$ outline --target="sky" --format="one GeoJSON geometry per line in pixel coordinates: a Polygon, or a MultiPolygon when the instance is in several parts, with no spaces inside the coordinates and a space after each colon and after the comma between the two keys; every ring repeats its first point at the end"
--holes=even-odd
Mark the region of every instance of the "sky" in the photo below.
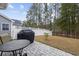
{"type": "Polygon", "coordinates": [[[0,13],[5,15],[11,19],[22,20],[20,21],[26,20],[26,16],[27,12],[32,5],[32,3],[9,3],[6,9],[4,10],[0,10],[0,13]]]}

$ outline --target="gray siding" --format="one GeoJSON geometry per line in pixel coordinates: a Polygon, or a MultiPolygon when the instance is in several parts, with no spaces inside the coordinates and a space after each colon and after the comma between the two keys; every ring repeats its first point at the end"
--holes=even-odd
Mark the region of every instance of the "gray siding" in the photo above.
{"type": "Polygon", "coordinates": [[[0,17],[0,35],[4,35],[10,33],[11,35],[11,21],[10,21],[5,18],[1,16],[0,17]],[[9,31],[2,31],[2,27],[1,29],[3,23],[8,24],[9,24],[9,31]]]}

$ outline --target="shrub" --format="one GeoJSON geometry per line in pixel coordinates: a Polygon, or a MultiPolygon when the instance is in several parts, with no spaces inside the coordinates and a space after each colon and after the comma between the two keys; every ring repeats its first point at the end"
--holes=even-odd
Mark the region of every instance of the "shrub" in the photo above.
{"type": "Polygon", "coordinates": [[[44,33],[45,39],[46,41],[48,38],[49,34],[48,33],[44,33]]]}

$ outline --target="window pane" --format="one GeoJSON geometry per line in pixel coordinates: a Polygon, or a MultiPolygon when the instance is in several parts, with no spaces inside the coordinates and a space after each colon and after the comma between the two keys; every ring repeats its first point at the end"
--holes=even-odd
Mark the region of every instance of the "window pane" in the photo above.
{"type": "Polygon", "coordinates": [[[2,30],[9,30],[9,24],[2,24],[2,30]]]}

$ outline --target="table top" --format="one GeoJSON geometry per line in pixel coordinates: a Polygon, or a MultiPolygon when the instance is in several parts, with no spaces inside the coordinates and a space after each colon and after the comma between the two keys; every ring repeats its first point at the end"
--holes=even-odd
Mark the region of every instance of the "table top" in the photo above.
{"type": "Polygon", "coordinates": [[[8,42],[4,44],[0,45],[0,51],[7,52],[14,51],[22,49],[26,47],[30,44],[30,41],[28,40],[15,40],[8,42]]]}

